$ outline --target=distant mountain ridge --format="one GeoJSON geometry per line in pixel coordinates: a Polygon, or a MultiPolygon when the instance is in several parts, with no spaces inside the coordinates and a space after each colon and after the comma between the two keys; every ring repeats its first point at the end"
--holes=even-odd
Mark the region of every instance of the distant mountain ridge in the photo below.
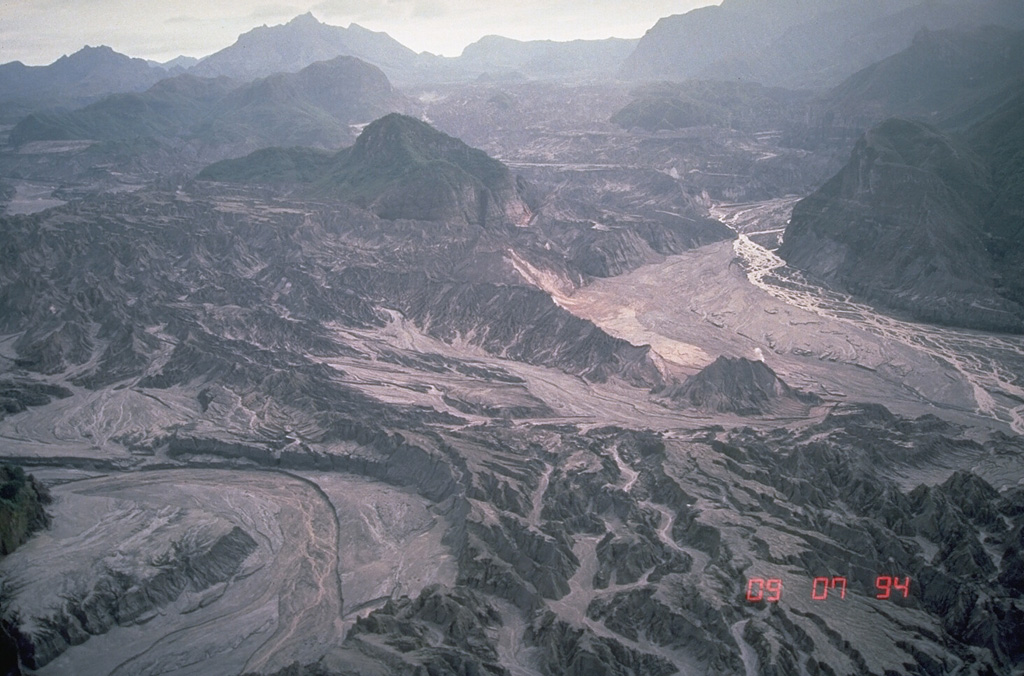
{"type": "Polygon", "coordinates": [[[310,12],[280,26],[256,28],[240,36],[235,43],[203,59],[189,70],[193,74],[206,77],[226,76],[237,80],[248,81],[278,73],[296,72],[316,62],[332,59],[338,56],[352,56],[382,68],[408,68],[416,54],[385,33],[374,32],[354,24],[347,28],[326,25],[317,20],[310,12]]]}
{"type": "Polygon", "coordinates": [[[525,224],[531,211],[520,195],[520,188],[506,167],[486,154],[411,117],[393,113],[373,122],[364,129],[354,145],[333,155],[300,148],[270,148],[236,160],[226,160],[207,167],[197,177],[205,180],[252,183],[290,183],[305,186],[310,194],[343,199],[369,209],[385,220],[407,219],[431,221],[454,220],[483,226],[498,223],[525,224]]]}
{"type": "Polygon", "coordinates": [[[754,0],[726,0],[721,5],[704,7],[685,14],[663,18],[644,36],[619,73],[624,80],[738,79],[788,87],[833,86],[863,67],[905,49],[921,29],[969,28],[992,24],[1010,28],[1024,28],[1024,16],[1019,3],[1009,0],[918,1],[904,0],[853,2],[793,0],[765,3],[754,0]]]}
{"type": "Polygon", "coordinates": [[[142,91],[166,76],[167,72],[161,67],[151,65],[144,60],[125,56],[106,46],[92,47],[87,46],[71,55],[65,55],[48,66],[27,66],[17,61],[0,65],[0,111],[0,119],[8,119],[19,111],[58,106],[80,106],[115,92],[142,91]]]}
{"type": "Polygon", "coordinates": [[[454,67],[471,74],[479,73],[484,74],[518,73],[524,76],[540,77],[593,76],[614,73],[632,53],[639,41],[635,39],[578,40],[562,42],[547,40],[523,41],[493,35],[482,38],[466,47],[458,58],[450,61],[454,67]]]}
{"type": "Polygon", "coordinates": [[[895,115],[915,117],[944,127],[963,128],[977,121],[977,115],[992,105],[990,100],[1018,82],[1024,82],[1024,31],[1012,30],[999,26],[987,26],[970,30],[919,31],[907,49],[857,72],[831,91],[826,98],[830,107],[847,115],[858,113],[886,117],[895,115]]]}
{"type": "Polygon", "coordinates": [[[15,145],[42,140],[86,139],[91,140],[119,140],[146,137],[194,141],[211,148],[226,147],[242,153],[273,145],[306,145],[333,149],[351,143],[354,138],[350,123],[364,124],[400,106],[400,99],[381,70],[352,57],[338,57],[330,61],[318,62],[297,73],[278,74],[241,85],[227,78],[202,78],[189,74],[163,80],[144,92],[112,95],[77,111],[62,113],[37,113],[27,116],[11,131],[10,140],[15,145]]]}
{"type": "Polygon", "coordinates": [[[448,58],[426,53],[417,54],[386,34],[370,31],[356,24],[343,28],[321,23],[311,12],[278,26],[256,28],[240,36],[235,44],[207,57],[191,68],[190,72],[204,77],[225,76],[245,81],[280,72],[294,72],[315,62],[343,55],[356,57],[380,68],[393,80],[402,83],[460,81],[471,80],[480,76],[517,74],[523,77],[550,78],[569,78],[609,76],[619,68],[639,41],[626,39],[584,40],[561,42],[547,40],[523,41],[497,36],[487,36],[467,46],[459,57],[448,58]]]}

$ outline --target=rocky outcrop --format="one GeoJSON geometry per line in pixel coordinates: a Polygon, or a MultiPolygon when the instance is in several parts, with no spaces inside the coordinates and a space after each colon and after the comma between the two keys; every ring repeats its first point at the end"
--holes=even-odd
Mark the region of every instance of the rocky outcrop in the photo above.
{"type": "Polygon", "coordinates": [[[214,164],[202,171],[198,178],[216,181],[306,184],[309,194],[339,198],[356,204],[390,220],[454,221],[478,225],[526,225],[532,213],[520,194],[523,189],[504,165],[458,140],[440,132],[420,120],[397,114],[390,114],[368,125],[353,145],[332,156],[316,156],[297,149],[269,151],[214,164]]]}
{"type": "Polygon", "coordinates": [[[430,674],[507,673],[499,663],[497,652],[488,633],[501,625],[501,618],[485,600],[474,592],[462,589],[449,589],[434,586],[426,588],[416,599],[403,598],[397,601],[388,601],[384,607],[358,620],[346,638],[345,645],[351,649],[365,648],[372,653],[374,648],[386,650],[394,660],[410,670],[419,664],[430,674]]]}
{"type": "Polygon", "coordinates": [[[66,398],[72,395],[71,391],[62,386],[28,381],[0,381],[0,421],[6,416],[26,411],[28,407],[43,406],[48,404],[55,398],[66,398]]]}
{"type": "Polygon", "coordinates": [[[681,384],[669,387],[659,394],[674,405],[692,407],[707,411],[735,413],[742,415],[766,415],[783,411],[804,409],[821,401],[815,395],[803,393],[788,386],[762,361],[753,361],[743,358],[731,358],[723,356],[681,384]]]}

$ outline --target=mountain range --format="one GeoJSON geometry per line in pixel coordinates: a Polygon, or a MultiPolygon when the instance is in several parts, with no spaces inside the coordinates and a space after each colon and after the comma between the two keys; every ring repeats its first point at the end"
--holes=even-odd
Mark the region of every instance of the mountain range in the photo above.
{"type": "Polygon", "coordinates": [[[906,48],[921,29],[969,28],[993,24],[1008,28],[1024,28],[1024,18],[1014,0],[971,0],[961,1],[873,0],[864,2],[785,0],[769,3],[756,0],[726,0],[720,4],[661,19],[642,39],[620,70],[620,77],[629,80],[737,79],[790,87],[818,87],[835,85],[858,70],[906,48]]]}
{"type": "Polygon", "coordinates": [[[118,140],[144,137],[198,144],[206,149],[205,154],[244,152],[271,145],[303,145],[334,148],[350,143],[354,137],[351,124],[364,124],[402,105],[402,100],[381,70],[352,57],[337,57],[329,61],[315,63],[295,73],[280,73],[240,85],[227,77],[203,78],[190,74],[164,79],[143,93],[114,94],[81,109],[68,112],[38,112],[25,117],[10,131],[10,142],[15,145],[44,140],[118,140]]]}
{"type": "Polygon", "coordinates": [[[964,129],[999,105],[1000,98],[1006,99],[1008,91],[1024,82],[1024,33],[996,24],[969,30],[923,30],[916,35],[908,48],[859,71],[831,90],[825,98],[830,109],[847,116],[858,115],[880,118],[891,116],[913,117],[945,128],[964,129]]]}
{"type": "Polygon", "coordinates": [[[27,66],[17,61],[0,65],[0,121],[13,121],[35,109],[59,106],[74,107],[80,106],[114,92],[131,92],[144,90],[167,76],[167,70],[152,65],[143,60],[122,55],[105,46],[84,48],[69,56],[64,56],[47,66],[27,66]]]}
{"type": "Polygon", "coordinates": [[[374,32],[354,24],[347,28],[329,26],[318,21],[310,12],[279,26],[256,28],[240,36],[234,44],[204,58],[190,69],[191,74],[206,77],[224,76],[244,82],[278,73],[296,72],[318,61],[330,60],[338,56],[352,56],[385,69],[407,69],[415,58],[415,53],[384,33],[374,32]]]}

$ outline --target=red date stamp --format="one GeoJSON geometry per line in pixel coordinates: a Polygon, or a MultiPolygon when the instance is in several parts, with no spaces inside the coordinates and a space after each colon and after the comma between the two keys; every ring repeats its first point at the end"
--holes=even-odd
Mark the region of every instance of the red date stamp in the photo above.
{"type": "MultiPolygon", "coordinates": [[[[781,601],[783,590],[783,582],[781,578],[763,578],[755,577],[748,579],[746,589],[746,600],[751,603],[764,602],[774,603],[781,601]]],[[[814,577],[811,585],[810,598],[815,601],[824,601],[831,597],[845,600],[847,596],[847,578],[839,576],[814,577]]],[[[910,593],[911,577],[903,576],[877,576],[875,583],[876,599],[908,598],[910,593]]]]}

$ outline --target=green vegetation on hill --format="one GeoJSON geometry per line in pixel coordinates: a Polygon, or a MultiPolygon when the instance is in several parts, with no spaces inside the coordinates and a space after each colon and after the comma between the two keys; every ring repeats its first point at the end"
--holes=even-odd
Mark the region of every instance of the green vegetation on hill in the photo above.
{"type": "Polygon", "coordinates": [[[43,507],[51,501],[48,491],[31,476],[18,467],[0,463],[0,556],[6,556],[27,540],[30,534],[49,525],[50,520],[43,507]]]}
{"type": "Polygon", "coordinates": [[[204,169],[199,175],[199,179],[223,182],[269,184],[281,183],[288,184],[310,184],[322,179],[336,160],[337,154],[309,148],[273,148],[259,150],[243,158],[218,162],[204,169]]]}

